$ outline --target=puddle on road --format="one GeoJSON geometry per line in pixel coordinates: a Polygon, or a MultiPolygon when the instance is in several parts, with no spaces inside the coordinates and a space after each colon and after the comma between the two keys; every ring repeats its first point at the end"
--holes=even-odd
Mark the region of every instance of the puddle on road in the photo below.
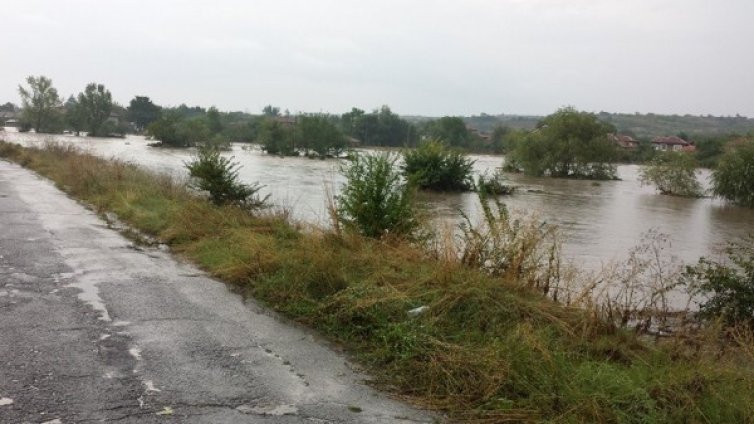
{"type": "Polygon", "coordinates": [[[0,397],[0,406],[5,406],[13,404],[14,401],[12,399],[3,397],[0,397]]]}

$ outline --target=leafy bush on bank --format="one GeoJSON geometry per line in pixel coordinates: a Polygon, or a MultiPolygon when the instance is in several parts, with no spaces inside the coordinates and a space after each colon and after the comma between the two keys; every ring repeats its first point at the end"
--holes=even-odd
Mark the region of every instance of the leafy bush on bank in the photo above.
{"type": "Polygon", "coordinates": [[[218,206],[227,205],[234,205],[250,211],[261,208],[269,196],[261,199],[257,194],[262,187],[257,184],[251,185],[241,183],[238,178],[239,162],[233,162],[233,158],[227,158],[222,156],[217,148],[205,146],[199,149],[194,160],[185,164],[192,179],[192,187],[198,190],[207,192],[212,202],[218,206]]]}
{"type": "Polygon", "coordinates": [[[415,236],[420,226],[418,215],[413,199],[412,190],[396,169],[395,164],[398,158],[388,153],[376,155],[355,154],[351,157],[350,162],[342,167],[341,172],[346,178],[346,183],[337,199],[337,213],[339,221],[347,228],[367,237],[378,238],[389,235],[398,237],[409,238],[415,236]]]}

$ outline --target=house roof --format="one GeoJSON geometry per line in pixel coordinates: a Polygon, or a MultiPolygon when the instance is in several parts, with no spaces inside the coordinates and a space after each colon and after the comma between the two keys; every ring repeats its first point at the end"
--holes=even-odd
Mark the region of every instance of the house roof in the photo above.
{"type": "Polygon", "coordinates": [[[632,143],[639,143],[639,141],[628,135],[616,134],[609,134],[608,136],[611,141],[619,143],[623,143],[627,144],[632,143]]]}

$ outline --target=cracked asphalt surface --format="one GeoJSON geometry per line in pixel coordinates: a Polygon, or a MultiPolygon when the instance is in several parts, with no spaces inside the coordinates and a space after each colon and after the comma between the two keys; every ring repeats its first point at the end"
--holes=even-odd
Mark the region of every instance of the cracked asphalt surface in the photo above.
{"type": "Polygon", "coordinates": [[[227,287],[162,250],[137,247],[94,214],[55,188],[50,182],[14,164],[0,160],[0,423],[38,423],[59,424],[89,422],[159,423],[360,423],[433,422],[435,417],[380,394],[362,382],[366,377],[349,367],[346,360],[310,332],[287,323],[253,302],[232,293],[227,287]]]}

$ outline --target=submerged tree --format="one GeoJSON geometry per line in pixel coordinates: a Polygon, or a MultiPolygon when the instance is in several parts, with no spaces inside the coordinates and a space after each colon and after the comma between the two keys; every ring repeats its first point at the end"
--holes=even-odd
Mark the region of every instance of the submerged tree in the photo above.
{"type": "Polygon", "coordinates": [[[616,154],[616,147],[608,140],[607,135],[615,130],[612,126],[598,120],[594,114],[578,111],[568,106],[543,119],[536,130],[531,132],[526,139],[516,143],[514,150],[510,153],[510,159],[522,167],[524,172],[531,175],[567,178],[616,179],[616,170],[613,164],[616,154]]]}
{"type": "Polygon", "coordinates": [[[436,191],[469,191],[473,186],[472,172],[474,161],[470,160],[460,151],[449,147],[443,140],[427,140],[415,149],[405,151],[403,155],[404,163],[402,168],[405,176],[419,188],[436,191]]]}
{"type": "Polygon", "coordinates": [[[331,122],[326,116],[316,115],[304,115],[299,117],[296,127],[296,138],[300,147],[304,149],[308,155],[309,151],[315,152],[320,157],[333,156],[337,156],[345,149],[346,145],[345,139],[343,135],[336,125],[331,122]]]}
{"type": "Polygon", "coordinates": [[[723,155],[712,175],[713,191],[716,195],[724,198],[742,206],[754,208],[754,140],[745,140],[736,143],[723,155]]]}
{"type": "Polygon", "coordinates": [[[28,88],[19,85],[18,89],[22,100],[22,118],[37,132],[45,132],[49,131],[57,117],[57,108],[62,104],[57,91],[52,84],[52,80],[44,76],[29,76],[26,80],[28,88]]]}
{"type": "Polygon", "coordinates": [[[112,94],[101,84],[91,83],[86,86],[85,91],[79,94],[77,99],[78,103],[82,109],[85,121],[85,126],[90,136],[102,136],[107,135],[104,131],[104,125],[110,116],[113,107],[112,94]]]}
{"type": "Polygon", "coordinates": [[[148,125],[160,118],[161,114],[161,108],[153,103],[149,97],[145,96],[136,96],[131,100],[127,109],[129,120],[135,123],[137,128],[140,130],[144,130],[148,125]]]}
{"type": "Polygon", "coordinates": [[[640,174],[640,182],[644,185],[654,185],[661,194],[671,195],[685,197],[700,197],[702,194],[702,189],[696,174],[696,162],[691,154],[684,152],[665,152],[652,159],[649,163],[642,167],[640,174]]]}

